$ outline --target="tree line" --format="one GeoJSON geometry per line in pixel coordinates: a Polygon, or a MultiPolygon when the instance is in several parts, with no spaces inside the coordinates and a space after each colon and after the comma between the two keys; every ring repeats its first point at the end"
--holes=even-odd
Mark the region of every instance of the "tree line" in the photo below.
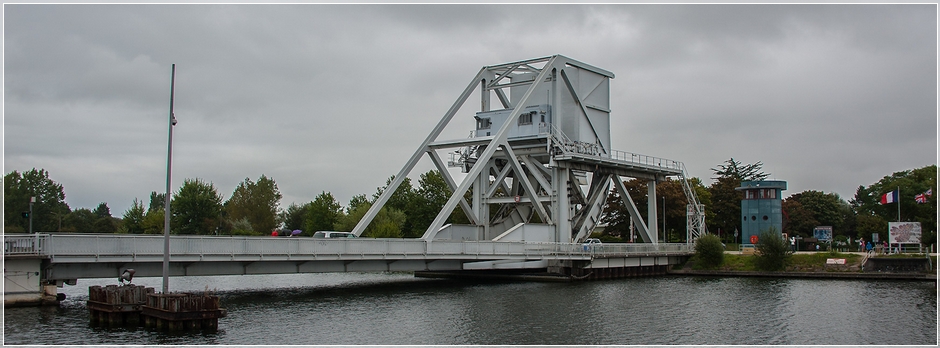
{"type": "MultiPolygon", "coordinates": [[[[187,179],[171,197],[171,233],[198,235],[267,235],[276,230],[301,230],[304,236],[322,230],[351,231],[394,177],[390,178],[369,197],[364,194],[354,195],[344,207],[329,191],[323,191],[311,201],[280,208],[281,194],[274,179],[262,175],[256,182],[247,178],[236,187],[227,201],[211,183],[200,179],[187,179]]],[[[834,193],[810,190],[793,194],[783,200],[784,232],[792,236],[811,237],[814,226],[832,226],[836,240],[870,238],[873,232],[886,241],[888,221],[898,221],[896,204],[880,205],[881,194],[900,188],[901,221],[919,221],[923,229],[922,241],[926,244],[936,244],[936,199],[930,194],[923,203],[914,202],[913,196],[936,187],[937,165],[893,173],[868,186],[859,186],[853,199],[846,201],[834,193]]],[[[165,193],[151,192],[148,204],[135,198],[131,207],[120,217],[113,217],[105,201],[94,209],[80,208],[73,210],[65,202],[64,187],[49,178],[47,170],[35,169],[21,173],[14,171],[4,176],[4,224],[6,232],[26,232],[29,221],[22,213],[29,211],[29,197],[37,197],[33,207],[33,231],[163,234],[165,193]]],[[[363,236],[413,238],[420,237],[446,202],[452,192],[440,172],[433,170],[420,175],[416,187],[407,177],[365,231],[363,236]]],[[[761,162],[745,164],[731,158],[712,169],[714,175],[712,184],[706,187],[700,178],[690,178],[689,183],[706,210],[706,224],[709,231],[728,243],[736,242],[733,231],[739,230],[741,191],[734,190],[744,181],[765,179],[770,175],[763,172],[761,162]]],[[[685,242],[687,200],[680,181],[672,179],[656,183],[656,193],[661,233],[668,242],[685,242]]],[[[608,196],[601,222],[607,224],[601,237],[615,241],[630,241],[630,217],[614,189],[608,196]]],[[[647,182],[642,180],[627,180],[624,185],[638,206],[647,201],[647,182]]],[[[459,206],[450,216],[448,223],[469,223],[459,206]]],[[[645,221],[647,210],[641,207],[640,212],[645,221]]]]}
{"type": "MultiPolygon", "coordinates": [[[[931,165],[920,168],[896,172],[868,186],[860,185],[854,197],[847,201],[837,194],[811,190],[795,193],[782,200],[783,232],[791,236],[813,237],[813,229],[817,226],[833,226],[834,240],[839,241],[862,238],[869,240],[873,234],[879,234],[879,240],[887,240],[888,221],[920,221],[923,230],[922,240],[924,244],[935,244],[937,239],[936,230],[937,204],[934,195],[924,195],[924,203],[915,202],[914,196],[936,188],[937,166],[931,165]],[[880,204],[881,195],[900,188],[902,194],[898,203],[880,204]],[[901,217],[896,215],[900,203],[901,217]]],[[[714,175],[712,184],[706,188],[698,178],[691,178],[690,183],[699,200],[706,208],[706,223],[709,233],[717,235],[724,243],[738,243],[734,235],[735,230],[740,231],[742,192],[735,190],[744,181],[757,181],[766,179],[770,174],[762,172],[762,162],[744,164],[732,158],[712,169],[714,175]]],[[[667,180],[656,185],[659,210],[660,228],[665,230],[667,240],[671,242],[685,242],[686,200],[681,182],[677,180],[667,180]]],[[[609,196],[602,222],[609,224],[604,233],[609,240],[628,241],[630,218],[625,208],[619,204],[621,198],[614,192],[609,196]]],[[[629,180],[624,183],[632,198],[638,205],[647,200],[647,182],[642,180],[629,180]]],[[[640,207],[640,214],[646,220],[647,211],[640,207]]]]}

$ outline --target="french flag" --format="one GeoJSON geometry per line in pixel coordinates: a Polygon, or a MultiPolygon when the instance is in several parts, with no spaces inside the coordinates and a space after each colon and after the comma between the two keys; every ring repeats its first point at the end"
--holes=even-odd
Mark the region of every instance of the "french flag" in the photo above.
{"type": "Polygon", "coordinates": [[[895,190],[890,192],[883,195],[882,195],[881,199],[880,204],[886,204],[893,203],[898,201],[898,190],[895,190]]]}

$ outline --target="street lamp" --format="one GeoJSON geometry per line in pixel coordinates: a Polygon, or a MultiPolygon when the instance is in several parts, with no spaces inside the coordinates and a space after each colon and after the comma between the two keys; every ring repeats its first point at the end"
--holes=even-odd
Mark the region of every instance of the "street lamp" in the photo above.
{"type": "Polygon", "coordinates": [[[164,255],[162,269],[163,282],[162,289],[164,294],[168,294],[169,255],[170,237],[169,239],[170,225],[171,182],[171,168],[173,129],[177,122],[174,113],[174,99],[175,77],[175,64],[172,64],[171,77],[171,92],[170,99],[168,148],[167,163],[167,179],[165,195],[164,244],[164,255]]]}
{"type": "Polygon", "coordinates": [[[36,196],[35,198],[34,196],[30,198],[29,211],[29,234],[33,234],[33,205],[36,201],[36,196]]]}

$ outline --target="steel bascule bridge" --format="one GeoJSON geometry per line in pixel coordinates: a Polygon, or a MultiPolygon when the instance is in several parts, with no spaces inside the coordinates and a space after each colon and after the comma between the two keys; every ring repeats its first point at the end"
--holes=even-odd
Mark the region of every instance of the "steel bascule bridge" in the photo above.
{"type": "Polygon", "coordinates": [[[647,180],[648,197],[656,197],[656,183],[670,177],[678,177],[688,199],[687,214],[687,240],[692,241],[705,232],[704,207],[698,201],[687,179],[685,167],[681,162],[611,149],[609,86],[614,73],[560,55],[483,67],[406,163],[352,232],[360,236],[423,155],[427,155],[444,177],[453,192],[446,204],[422,236],[423,240],[496,241],[531,241],[565,243],[577,243],[586,239],[598,224],[611,186],[616,188],[636,226],[643,243],[658,244],[656,199],[647,201],[648,219],[644,220],[623,184],[625,178],[647,180]],[[480,92],[480,110],[473,115],[477,126],[468,139],[441,140],[437,139],[477,87],[480,92]],[[471,223],[467,225],[445,225],[446,220],[458,205],[471,223]],[[461,167],[465,175],[459,185],[447,170],[448,166],[461,167]],[[451,158],[445,163],[438,150],[445,150],[451,158]],[[502,108],[494,109],[494,97],[502,108]]]}
{"type": "MultiPolygon", "coordinates": [[[[352,231],[359,237],[423,156],[428,156],[454,192],[420,239],[382,239],[368,238],[334,239],[248,237],[170,236],[170,276],[383,271],[438,271],[461,272],[504,270],[537,270],[569,276],[616,273],[627,274],[661,272],[692,254],[691,242],[705,233],[704,208],[697,201],[681,162],[611,149],[609,86],[614,73],[559,55],[482,67],[352,231]],[[687,243],[662,243],[658,238],[656,199],[648,201],[645,220],[624,186],[624,178],[647,180],[649,197],[655,197],[656,183],[675,176],[681,182],[687,198],[687,243]],[[634,222],[642,243],[581,245],[599,223],[610,190],[615,188],[634,222]],[[479,91],[480,109],[474,113],[475,128],[468,138],[446,140],[437,139],[473,93],[479,91]],[[471,223],[463,225],[445,223],[458,205],[471,223]],[[448,168],[461,167],[461,175],[451,175],[448,168]]],[[[135,268],[138,277],[162,275],[163,236],[38,233],[33,235],[5,235],[5,303],[55,296],[55,287],[75,283],[75,279],[118,277],[124,269],[135,268]]]]}

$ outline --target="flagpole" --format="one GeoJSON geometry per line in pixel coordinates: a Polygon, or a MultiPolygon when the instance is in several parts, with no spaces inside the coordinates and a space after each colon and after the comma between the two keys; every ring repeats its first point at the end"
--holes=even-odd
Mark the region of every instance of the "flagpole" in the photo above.
{"type": "Polygon", "coordinates": [[[897,206],[898,212],[898,222],[901,222],[900,208],[900,201],[901,203],[900,194],[900,189],[898,185],[897,190],[898,194],[896,198],[897,198],[897,202],[898,208],[897,206]]]}

